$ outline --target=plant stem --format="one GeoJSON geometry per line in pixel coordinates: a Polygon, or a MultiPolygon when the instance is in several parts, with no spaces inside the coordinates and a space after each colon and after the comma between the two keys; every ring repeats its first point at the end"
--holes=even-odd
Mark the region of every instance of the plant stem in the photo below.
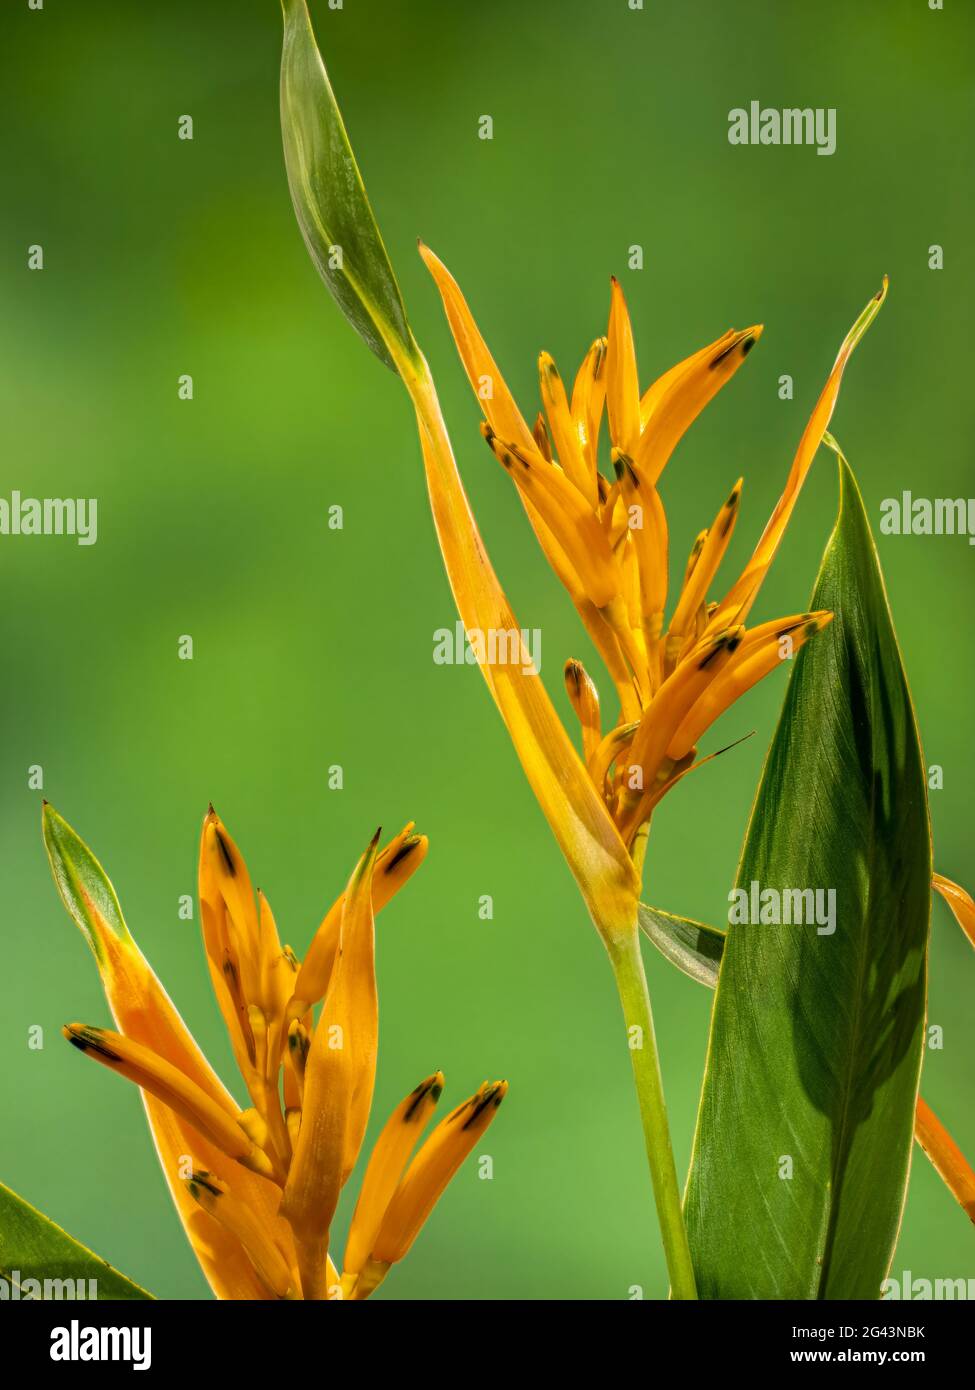
{"type": "Polygon", "coordinates": [[[650,1002],[637,931],[607,944],[630,1043],[630,1054],[660,1229],[671,1283],[671,1295],[674,1299],[695,1300],[697,1296],[693,1267],[681,1207],[681,1200],[671,1142],[650,1002]]]}

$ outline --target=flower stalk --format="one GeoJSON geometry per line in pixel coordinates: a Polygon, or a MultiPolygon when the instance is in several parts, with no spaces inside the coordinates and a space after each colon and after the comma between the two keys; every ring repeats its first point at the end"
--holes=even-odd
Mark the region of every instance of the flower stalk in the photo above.
{"type": "Polygon", "coordinates": [[[693,1266],[682,1210],[681,1196],[671,1140],[650,1000],[639,942],[638,929],[634,924],[633,930],[609,946],[609,955],[622,1008],[660,1231],[671,1283],[671,1297],[678,1300],[695,1300],[697,1296],[693,1266]]]}

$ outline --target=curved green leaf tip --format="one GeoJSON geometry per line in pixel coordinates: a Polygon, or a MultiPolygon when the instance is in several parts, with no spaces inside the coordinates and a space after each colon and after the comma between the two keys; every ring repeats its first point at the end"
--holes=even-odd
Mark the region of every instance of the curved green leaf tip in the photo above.
{"type": "Polygon", "coordinates": [[[119,1272],[6,1186],[0,1182],[0,1278],[6,1285],[2,1292],[4,1298],[11,1300],[66,1299],[88,1299],[125,1301],[152,1300],[152,1295],[119,1272]]]}
{"type": "Polygon", "coordinates": [[[810,607],[834,611],[834,621],[798,654],[747,834],[736,885],[745,898],[773,891],[765,917],[751,906],[730,920],[716,992],[708,1057],[685,1209],[700,1294],[709,1299],[877,1299],[891,1262],[906,1194],[923,1045],[930,896],[931,853],[924,770],[916,724],[873,540],[853,473],[840,456],[841,506],[810,607]],[[789,894],[821,891],[813,915],[781,911],[789,894]]]}
{"type": "Polygon", "coordinates": [[[414,360],[417,352],[409,327],[399,288],[368,199],[335,96],[317,46],[305,0],[282,0],[284,27],[280,91],[282,133],[288,181],[296,216],[311,259],[347,319],[374,353],[391,369],[398,372],[396,357],[414,360]]]}
{"type": "Polygon", "coordinates": [[[640,929],[661,954],[691,979],[712,989],[716,987],[725,941],[725,933],[715,927],[639,903],[638,920],[640,929]]]}
{"type": "Polygon", "coordinates": [[[42,827],[45,847],[58,891],[69,913],[85,936],[100,964],[104,958],[103,938],[107,931],[126,943],[132,943],[115,890],[98,860],[69,824],[45,801],[42,808],[42,827]]]}

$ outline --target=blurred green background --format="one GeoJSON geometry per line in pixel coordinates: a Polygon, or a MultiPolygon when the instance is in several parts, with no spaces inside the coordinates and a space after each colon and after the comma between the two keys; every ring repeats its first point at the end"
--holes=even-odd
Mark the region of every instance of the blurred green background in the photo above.
{"type": "MultiPolygon", "coordinates": [[[[374,828],[416,819],[433,841],[428,865],[380,921],[381,1050],[375,1121],[437,1065],[458,1100],[486,1076],[508,1076],[512,1092],[483,1149],[495,1157],[492,1183],[467,1164],[383,1297],[614,1299],[667,1292],[617,1003],[602,951],[475,668],[434,666],[432,632],[455,618],[433,533],[406,395],[350,331],[317,278],[295,226],[280,155],[277,92],[281,16],[272,0],[170,0],[163,5],[6,5],[0,114],[4,159],[2,373],[3,494],[98,497],[99,542],[0,537],[0,806],[5,924],[0,1000],[0,1177],[127,1273],[166,1298],[208,1296],[166,1195],[135,1091],[65,1046],[63,1021],[108,1022],[94,963],[57,899],[41,847],[39,791],[27,789],[27,767],[43,765],[44,793],[103,858],[138,940],[224,1078],[233,1074],[195,923],[177,919],[177,897],[193,891],[198,823],[212,798],[274,906],[283,935],[301,952],[374,828]],[[193,402],[176,398],[180,374],[194,376],[193,402]],[[180,115],[194,117],[193,142],[176,139],[180,115]],[[345,767],[344,791],[327,789],[332,763],[345,767]],[[26,267],[32,243],[44,245],[43,272],[26,267]],[[176,659],[180,635],[193,635],[194,660],[176,659]],[[478,920],[479,895],[493,895],[494,920],[478,920]],[[344,531],[326,526],[332,504],[344,507],[344,531]],[[41,1052],[25,1043],[34,1024],[46,1030],[41,1052]]],[[[924,0],[738,0],[515,2],[312,0],[314,21],[419,340],[431,360],[481,528],[522,624],[543,629],[543,674],[565,714],[561,662],[591,652],[505,478],[477,436],[477,414],[414,239],[421,234],[452,266],[524,410],[536,410],[535,356],[543,346],[570,372],[607,319],[609,273],[621,275],[633,315],[644,382],[732,325],[765,322],[761,348],[688,434],[663,479],[675,553],[684,550],[742,472],[745,502],[726,573],[745,560],[779,492],[800,433],[845,331],[888,271],[891,298],[850,367],[832,427],[857,471],[875,529],[887,495],[966,496],[973,491],[970,367],[974,10],[953,0],[934,13],[924,0]],[[727,111],[755,99],[767,106],[837,107],[837,152],[729,146],[727,111]],[[494,141],[476,138],[481,114],[494,116],[494,141]],[[631,244],[644,246],[645,269],[626,269],[631,244]],[[795,377],[795,400],[778,399],[781,373],[795,377]],[[928,269],[930,244],[944,245],[945,269],[928,269]]],[[[892,537],[878,541],[929,763],[944,766],[944,787],[931,796],[937,867],[972,887],[972,551],[961,537],[892,537]]],[[[657,817],[648,860],[647,899],[704,920],[721,920],[760,766],[783,693],[784,674],[742,700],[707,740],[712,749],[754,728],[758,735],[679,788],[657,817]]],[[[971,951],[939,901],[933,911],[930,1011],[946,1042],[926,1059],[924,1093],[969,1152],[975,1150],[971,951]]],[[[679,1167],[687,1168],[711,997],[651,954],[649,969],[679,1167]]],[[[975,1275],[972,1229],[917,1149],[895,1270],[931,1278],[975,1275]]],[[[822,451],[755,615],[763,619],[805,605],[836,508],[835,467],[822,451]]]]}

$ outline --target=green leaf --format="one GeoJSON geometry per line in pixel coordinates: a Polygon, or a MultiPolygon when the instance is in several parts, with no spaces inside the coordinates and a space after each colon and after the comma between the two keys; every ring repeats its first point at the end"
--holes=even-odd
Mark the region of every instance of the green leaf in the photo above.
{"type": "Polygon", "coordinates": [[[837,615],[798,655],[749,826],[737,881],[739,889],[835,889],[835,932],[820,934],[816,925],[729,925],[713,1010],[709,1051],[685,1210],[701,1297],[729,1299],[877,1299],[893,1255],[906,1191],[922,1052],[931,871],[926,788],[916,726],[875,549],[854,476],[840,455],[841,506],[810,606],[837,615]]]}
{"type": "Polygon", "coordinates": [[[725,933],[717,928],[686,918],[674,915],[641,903],[638,910],[639,925],[644,934],[667,959],[692,979],[712,989],[716,987],[719,969],[725,942],[725,933]]]}
{"type": "Polygon", "coordinates": [[[290,191],[299,226],[313,262],[345,316],[374,353],[395,372],[397,355],[416,360],[417,350],[409,328],[400,292],[364,187],[348,136],[316,42],[305,0],[283,0],[284,28],[280,92],[283,144],[290,191]]]}
{"type": "Polygon", "coordinates": [[[0,1277],[9,1284],[8,1296],[21,1299],[82,1297],[102,1300],[149,1300],[152,1295],[128,1279],[0,1182],[0,1277]],[[95,1293],[91,1291],[87,1281],[95,1281],[95,1293]],[[79,1281],[85,1281],[83,1289],[76,1287],[79,1281]]]}
{"type": "Polygon", "coordinates": [[[104,963],[103,940],[107,930],[119,939],[134,945],[124,919],[116,893],[102,866],[85,843],[49,803],[43,802],[42,823],[44,842],[58,891],[69,913],[84,935],[100,964],[104,963]]]}

